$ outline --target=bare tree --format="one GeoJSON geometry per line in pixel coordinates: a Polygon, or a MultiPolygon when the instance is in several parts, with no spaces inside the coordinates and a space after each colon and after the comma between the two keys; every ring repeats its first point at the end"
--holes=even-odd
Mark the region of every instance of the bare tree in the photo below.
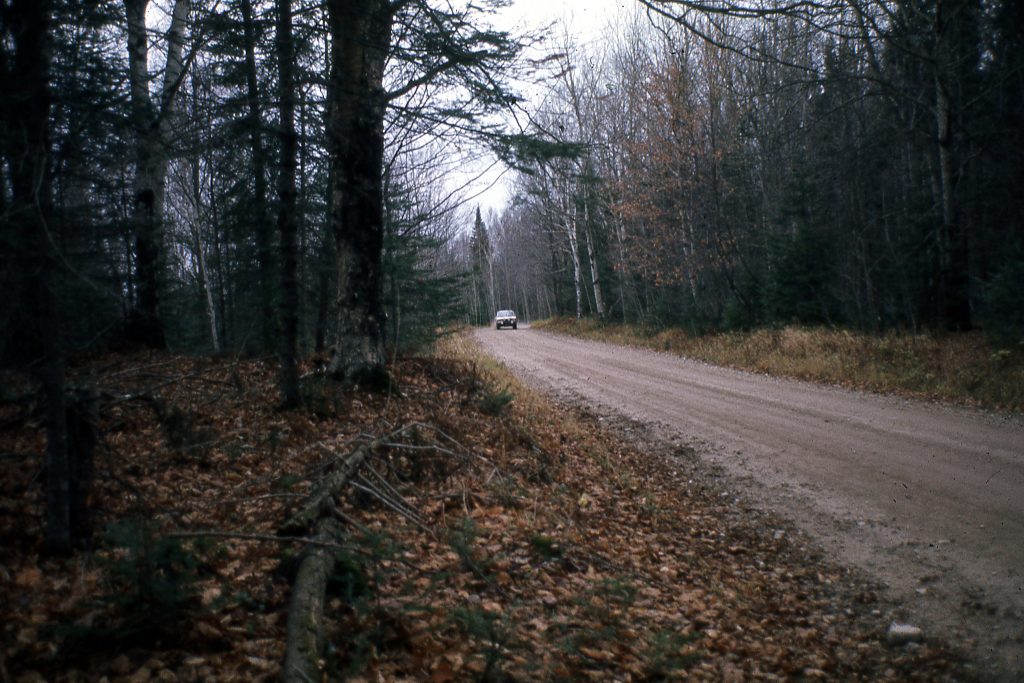
{"type": "Polygon", "coordinates": [[[267,198],[267,154],[264,142],[264,127],[256,52],[257,32],[252,0],[239,0],[242,17],[244,48],[245,92],[248,131],[252,162],[253,193],[251,211],[256,247],[259,276],[258,293],[261,343],[265,351],[274,348],[273,281],[273,260],[271,252],[271,228],[267,198]]]}
{"type": "Polygon", "coordinates": [[[154,102],[150,92],[149,45],[146,17],[149,0],[124,0],[127,20],[130,92],[135,139],[135,170],[133,224],[135,237],[135,270],[138,295],[129,319],[128,332],[130,338],[150,346],[163,347],[166,343],[164,327],[159,310],[159,267],[162,245],[162,216],[169,152],[171,116],[184,75],[185,65],[183,54],[186,21],[189,7],[189,0],[175,0],[166,37],[166,59],[161,87],[154,102]]]}

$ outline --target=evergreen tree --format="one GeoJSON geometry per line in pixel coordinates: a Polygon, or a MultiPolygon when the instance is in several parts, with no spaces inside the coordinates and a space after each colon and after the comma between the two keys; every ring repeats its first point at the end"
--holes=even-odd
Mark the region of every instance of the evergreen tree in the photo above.
{"type": "Polygon", "coordinates": [[[0,17],[0,71],[4,93],[2,155],[10,177],[2,179],[3,208],[2,239],[5,264],[14,272],[14,299],[17,303],[4,352],[4,364],[27,370],[41,383],[46,407],[46,509],[45,546],[48,552],[62,554],[70,552],[74,540],[71,497],[73,468],[69,455],[65,392],[65,373],[62,329],[55,282],[59,255],[48,231],[53,215],[52,198],[50,132],[51,99],[50,80],[53,3],[47,0],[19,0],[3,7],[0,17]]]}
{"type": "Polygon", "coordinates": [[[278,23],[276,40],[279,76],[280,156],[278,179],[279,210],[277,219],[281,248],[281,312],[282,330],[280,344],[280,386],[282,405],[289,408],[297,406],[300,402],[298,368],[299,299],[298,268],[296,172],[297,168],[297,136],[295,126],[295,102],[294,51],[292,29],[292,0],[278,0],[278,23]]]}
{"type": "Polygon", "coordinates": [[[472,309],[474,313],[474,323],[478,325],[487,324],[494,312],[495,307],[493,285],[493,253],[486,227],[482,219],[479,206],[477,206],[475,216],[470,245],[472,257],[472,270],[473,294],[472,309]]]}
{"type": "Polygon", "coordinates": [[[408,115],[455,129],[485,134],[489,129],[479,115],[508,106],[514,100],[506,91],[501,73],[517,50],[505,34],[475,27],[482,7],[471,4],[460,10],[423,0],[393,3],[386,0],[373,0],[356,4],[339,0],[327,2],[331,39],[331,74],[327,128],[332,180],[330,218],[336,252],[337,293],[335,334],[336,350],[329,367],[331,374],[345,381],[379,381],[385,363],[381,259],[384,239],[383,188],[384,121],[389,102],[401,101],[419,88],[446,86],[462,94],[462,102],[445,100],[443,107],[404,111],[408,115]],[[384,75],[390,61],[399,85],[390,91],[385,88],[384,75]]]}

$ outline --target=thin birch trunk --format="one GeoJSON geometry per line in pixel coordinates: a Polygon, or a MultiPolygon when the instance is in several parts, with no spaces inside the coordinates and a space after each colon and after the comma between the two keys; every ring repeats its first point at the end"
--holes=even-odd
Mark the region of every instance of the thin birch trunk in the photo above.
{"type": "Polygon", "coordinates": [[[580,263],[578,240],[576,230],[576,222],[575,209],[567,217],[563,224],[568,242],[571,257],[573,265],[573,273],[575,293],[576,311],[576,319],[582,319],[582,285],[581,262],[580,263]]]}
{"type": "Polygon", "coordinates": [[[158,102],[154,104],[149,92],[148,43],[146,12],[149,0],[124,0],[127,20],[130,94],[136,140],[133,221],[135,240],[135,260],[138,297],[130,317],[128,333],[134,340],[149,346],[162,347],[166,345],[164,327],[159,311],[159,266],[163,241],[162,218],[169,149],[170,118],[184,71],[183,59],[184,31],[189,5],[188,0],[175,0],[167,37],[167,54],[163,80],[158,102]]]}
{"type": "Polygon", "coordinates": [[[584,231],[591,274],[591,282],[595,300],[595,308],[599,319],[604,320],[606,312],[605,304],[601,286],[593,239],[590,227],[589,212],[589,203],[584,201],[584,231]]]}
{"type": "Polygon", "coordinates": [[[220,353],[222,350],[218,333],[218,326],[216,308],[214,303],[213,288],[208,272],[202,238],[198,226],[193,226],[193,234],[194,250],[197,262],[198,274],[203,291],[212,348],[215,353],[220,353]]]}

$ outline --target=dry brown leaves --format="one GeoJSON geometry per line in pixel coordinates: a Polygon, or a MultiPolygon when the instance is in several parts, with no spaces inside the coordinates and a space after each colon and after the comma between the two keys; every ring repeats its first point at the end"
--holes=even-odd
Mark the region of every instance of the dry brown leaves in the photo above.
{"type": "Polygon", "coordinates": [[[879,606],[850,574],[823,561],[812,549],[737,506],[686,455],[595,418],[552,407],[538,420],[515,407],[497,418],[485,415],[478,406],[489,389],[468,365],[438,360],[402,361],[394,370],[395,390],[391,395],[346,392],[315,377],[306,380],[307,409],[286,413],[275,411],[274,365],[263,361],[200,360],[148,353],[92,360],[75,371],[73,381],[94,383],[105,392],[93,501],[98,511],[96,546],[65,560],[39,557],[42,441],[38,416],[14,404],[3,406],[0,557],[3,650],[0,652],[0,680],[274,680],[280,674],[291,566],[301,546],[272,536],[330,463],[347,454],[359,440],[393,432],[396,426],[424,424],[365,471],[364,488],[339,501],[339,514],[350,523],[329,601],[328,679],[435,682],[464,680],[743,680],[747,679],[944,680],[970,678],[965,669],[935,644],[890,650],[884,644],[879,606]],[[151,595],[124,600],[130,588],[137,589],[137,575],[178,578],[185,595],[168,611],[151,595]],[[148,531],[149,563],[102,531],[127,518],[148,531]],[[397,513],[369,492],[383,478],[421,523],[397,513]],[[159,397],[164,417],[160,420],[150,404],[126,396],[159,397]],[[136,584],[122,576],[127,565],[136,569],[136,584]]]}

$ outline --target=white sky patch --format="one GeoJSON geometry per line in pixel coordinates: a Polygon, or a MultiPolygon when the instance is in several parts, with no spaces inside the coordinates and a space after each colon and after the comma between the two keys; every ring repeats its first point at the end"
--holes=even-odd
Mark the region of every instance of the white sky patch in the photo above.
{"type": "MultiPolygon", "coordinates": [[[[568,36],[580,48],[599,48],[617,20],[637,8],[636,0],[513,0],[510,6],[503,9],[494,16],[494,27],[518,35],[535,33],[544,29],[548,30],[547,40],[538,50],[527,55],[530,59],[540,59],[546,54],[558,52],[568,36]]],[[[480,160],[466,169],[466,178],[452,181],[456,185],[466,184],[472,175],[483,174],[479,179],[470,183],[466,191],[466,197],[476,196],[469,202],[472,212],[478,204],[486,217],[491,211],[501,212],[510,198],[508,183],[510,172],[500,163],[485,171],[494,158],[480,160]]],[[[517,89],[529,99],[522,106],[529,111],[538,104],[540,90],[522,82],[517,89]]]]}
{"type": "MultiPolygon", "coordinates": [[[[582,44],[600,40],[604,30],[621,8],[635,3],[622,0],[514,0],[510,7],[503,9],[497,16],[498,27],[517,32],[534,30],[550,24],[557,24],[568,28],[570,33],[582,44]]],[[[557,26],[554,38],[560,37],[561,30],[557,26]]]]}

